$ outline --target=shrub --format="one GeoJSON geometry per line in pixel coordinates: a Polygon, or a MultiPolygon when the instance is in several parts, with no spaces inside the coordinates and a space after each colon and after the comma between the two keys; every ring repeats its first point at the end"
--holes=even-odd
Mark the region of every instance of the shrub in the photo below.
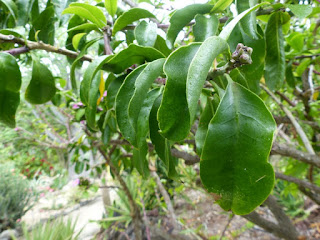
{"type": "Polygon", "coordinates": [[[14,228],[19,220],[30,207],[33,199],[33,192],[29,185],[29,182],[21,176],[17,174],[14,170],[6,166],[0,166],[0,232],[6,229],[10,228],[14,228]]]}

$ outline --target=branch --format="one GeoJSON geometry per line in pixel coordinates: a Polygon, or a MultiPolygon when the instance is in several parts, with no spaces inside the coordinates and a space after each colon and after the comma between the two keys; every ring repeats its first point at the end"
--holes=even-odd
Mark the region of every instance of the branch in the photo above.
{"type": "Polygon", "coordinates": [[[279,154],[278,155],[290,157],[305,163],[315,166],[320,168],[320,157],[314,154],[310,154],[302,151],[300,151],[294,148],[288,147],[284,144],[282,144],[274,143],[272,147],[271,154],[275,155],[279,154]]]}
{"type": "Polygon", "coordinates": [[[189,154],[185,152],[182,152],[174,148],[170,150],[172,151],[171,152],[172,156],[179,158],[181,158],[185,160],[185,164],[188,165],[192,165],[199,162],[200,160],[201,159],[197,156],[194,156],[189,154]]]}
{"type": "MultiPolygon", "coordinates": [[[[288,117],[286,115],[285,117],[273,115],[274,118],[277,124],[284,123],[290,123],[290,124],[292,123],[288,117]]],[[[317,122],[310,121],[306,120],[301,120],[301,122],[310,126],[314,129],[320,131],[320,127],[317,122]]]]}
{"type": "MultiPolygon", "coordinates": [[[[4,51],[2,52],[6,52],[12,55],[19,55],[19,54],[28,52],[32,50],[44,50],[48,52],[58,53],[59,54],[64,55],[71,58],[76,58],[79,54],[79,53],[65,49],[60,48],[53,46],[49,44],[46,44],[42,42],[35,42],[16,37],[12,35],[5,35],[0,33],[0,43],[3,42],[7,42],[16,43],[20,45],[21,45],[25,46],[21,48],[15,48],[10,50],[4,51]]],[[[82,57],[83,62],[84,61],[93,61],[93,57],[86,55],[82,57]]]]}
{"type": "Polygon", "coordinates": [[[291,176],[285,175],[281,173],[276,172],[275,174],[276,178],[290,182],[297,184],[300,187],[307,188],[314,191],[315,192],[320,194],[320,187],[317,186],[311,183],[291,176]]]}
{"type": "Polygon", "coordinates": [[[288,110],[274,94],[265,86],[261,84],[261,86],[267,93],[280,107],[285,113],[288,117],[292,123],[300,137],[306,148],[309,153],[315,155],[315,153],[304,131],[293,115],[290,110],[288,110]]]}

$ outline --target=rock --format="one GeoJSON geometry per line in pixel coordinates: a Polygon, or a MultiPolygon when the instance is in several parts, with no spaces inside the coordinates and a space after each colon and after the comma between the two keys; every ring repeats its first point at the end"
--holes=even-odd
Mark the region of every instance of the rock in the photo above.
{"type": "Polygon", "coordinates": [[[17,231],[13,229],[11,229],[3,231],[0,235],[0,240],[11,240],[12,238],[12,236],[18,237],[18,235],[19,235],[17,231]]]}

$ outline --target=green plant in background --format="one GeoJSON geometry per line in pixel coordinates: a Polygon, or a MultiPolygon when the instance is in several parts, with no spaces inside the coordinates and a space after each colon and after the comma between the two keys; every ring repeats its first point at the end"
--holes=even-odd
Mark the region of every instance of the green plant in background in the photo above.
{"type": "Polygon", "coordinates": [[[28,181],[22,177],[19,173],[15,172],[13,168],[9,168],[8,166],[4,165],[0,165],[0,232],[8,228],[15,228],[21,218],[27,210],[31,208],[33,201],[34,203],[35,197],[34,190],[30,186],[28,181]]]}
{"type": "Polygon", "coordinates": [[[54,166],[49,162],[45,159],[40,159],[33,157],[32,159],[23,163],[22,162],[22,166],[20,166],[21,170],[21,173],[25,175],[30,179],[34,178],[38,178],[40,175],[45,174],[52,176],[54,175],[54,166]]]}
{"type": "Polygon", "coordinates": [[[66,221],[61,218],[58,219],[49,221],[43,224],[40,224],[34,228],[29,232],[26,226],[24,224],[23,229],[23,236],[25,240],[77,240],[82,230],[78,231],[80,232],[75,232],[76,222],[78,221],[74,221],[70,218],[69,217],[66,221]]]}

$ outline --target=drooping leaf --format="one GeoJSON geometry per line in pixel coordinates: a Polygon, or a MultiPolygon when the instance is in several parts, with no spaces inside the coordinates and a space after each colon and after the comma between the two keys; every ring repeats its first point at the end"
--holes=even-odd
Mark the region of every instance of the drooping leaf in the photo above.
{"type": "Polygon", "coordinates": [[[186,81],[190,64],[200,46],[200,43],[193,43],[189,45],[181,47],[172,53],[167,59],[164,66],[164,71],[167,76],[167,79],[163,96],[161,105],[159,109],[158,116],[159,125],[162,135],[172,141],[179,141],[184,139],[188,136],[190,129],[190,117],[186,93],[186,81]]]}
{"type": "Polygon", "coordinates": [[[264,2],[250,8],[238,15],[230,22],[226,25],[220,33],[219,36],[220,37],[225,40],[227,41],[230,35],[235,27],[242,18],[246,16],[253,11],[265,5],[270,4],[266,2],[264,2]]]}
{"type": "MultiPolygon", "coordinates": [[[[85,72],[84,75],[83,79],[80,86],[80,98],[83,104],[88,105],[89,103],[89,93],[93,79],[99,70],[100,70],[104,63],[108,61],[113,56],[101,56],[97,58],[92,62],[90,63],[85,72]]],[[[98,86],[97,90],[99,88],[98,86]]]]}
{"type": "Polygon", "coordinates": [[[218,199],[217,201],[222,208],[226,210],[231,210],[236,214],[242,215],[250,213],[266,199],[273,188],[274,182],[274,173],[272,167],[267,161],[269,155],[276,126],[272,116],[261,99],[257,96],[237,83],[230,81],[227,90],[218,108],[216,113],[210,123],[201,158],[200,165],[200,175],[202,182],[209,192],[215,193],[218,199]]]}
{"type": "Polygon", "coordinates": [[[219,24],[219,19],[214,15],[212,15],[208,18],[202,15],[198,14],[195,18],[195,25],[193,26],[193,30],[196,42],[202,42],[206,40],[208,38],[212,36],[215,36],[218,30],[219,24]]]}
{"type": "MultiPolygon", "coordinates": [[[[251,37],[255,39],[258,39],[257,33],[257,29],[256,25],[257,25],[256,17],[256,13],[254,11],[249,14],[241,19],[240,22],[241,27],[244,32],[251,37]]],[[[258,1],[256,0],[237,0],[236,3],[238,13],[240,13],[252,7],[257,4],[258,1]]]]}
{"type": "Polygon", "coordinates": [[[20,96],[19,92],[21,85],[21,73],[18,65],[14,57],[8,53],[4,53],[0,52],[0,121],[10,127],[15,127],[15,117],[16,111],[20,102],[20,96]]]}
{"type": "Polygon", "coordinates": [[[112,72],[118,74],[122,72],[126,69],[135,64],[141,64],[147,62],[153,61],[157,59],[165,57],[162,53],[155,49],[151,47],[139,46],[140,45],[130,44],[127,48],[123,50],[114,56],[104,65],[104,69],[112,72]]]}
{"type": "Polygon", "coordinates": [[[193,121],[193,119],[196,113],[199,98],[210,68],[215,58],[220,54],[228,49],[228,45],[226,41],[217,36],[213,36],[204,41],[195,55],[190,65],[187,76],[186,90],[186,94],[189,112],[190,120],[190,128],[193,121]]]}
{"type": "Polygon", "coordinates": [[[211,11],[211,13],[221,12],[225,10],[233,1],[234,0],[219,0],[214,6],[211,11]]]}
{"type": "Polygon", "coordinates": [[[162,37],[158,35],[156,41],[154,45],[155,50],[156,49],[166,56],[166,57],[170,55],[171,51],[168,47],[167,48],[166,42],[162,37]]]}
{"type": "Polygon", "coordinates": [[[134,85],[136,80],[147,65],[148,64],[146,64],[137,68],[128,75],[125,79],[120,89],[119,90],[115,100],[116,106],[115,108],[117,121],[120,131],[124,137],[125,138],[131,143],[135,143],[136,139],[136,135],[135,131],[133,127],[130,123],[130,117],[129,119],[128,109],[130,101],[134,93],[134,85]]]}
{"type": "Polygon", "coordinates": [[[55,14],[53,5],[47,8],[33,21],[33,26],[29,34],[29,40],[33,41],[36,40],[35,34],[36,36],[37,34],[37,40],[46,43],[53,45],[54,43],[55,28],[54,24],[56,20],[54,17],[55,14]]]}
{"type": "Polygon", "coordinates": [[[51,72],[46,66],[38,61],[34,60],[33,62],[32,73],[32,77],[30,82],[26,90],[25,95],[25,99],[32,104],[42,104],[47,102],[51,100],[54,96],[56,92],[56,90],[55,81],[51,72]]]}
{"type": "Polygon", "coordinates": [[[117,32],[121,30],[128,25],[140,19],[147,18],[152,18],[156,19],[156,18],[153,14],[148,11],[144,9],[138,8],[133,8],[123,13],[115,22],[113,28],[112,34],[115,35],[116,33],[117,32]]]}
{"type": "Polygon", "coordinates": [[[113,17],[114,17],[115,13],[116,15],[117,9],[117,0],[105,0],[105,7],[110,15],[113,17]]]}
{"type": "Polygon", "coordinates": [[[145,21],[141,21],[137,26],[134,31],[135,37],[139,45],[153,47],[157,38],[157,26],[156,24],[152,22],[148,23],[145,21]]]}
{"type": "Polygon", "coordinates": [[[287,6],[297,17],[301,18],[305,18],[311,14],[313,10],[312,6],[308,4],[309,5],[299,4],[286,4],[286,8],[287,6]]]}
{"type": "Polygon", "coordinates": [[[204,14],[209,13],[212,8],[212,5],[206,4],[194,4],[185,7],[174,12],[170,19],[170,25],[167,32],[167,38],[166,42],[169,49],[172,49],[175,41],[178,34],[183,28],[185,26],[198,14],[204,14]]]}
{"type": "Polygon", "coordinates": [[[285,59],[284,40],[281,23],[281,12],[274,12],[270,17],[265,31],[266,43],[266,47],[265,70],[265,78],[267,86],[272,90],[274,90],[281,86],[284,80],[285,74],[285,59]]]}
{"type": "Polygon", "coordinates": [[[165,61],[165,59],[158,59],[148,64],[138,77],[135,82],[134,85],[132,98],[130,99],[129,106],[127,111],[129,116],[130,122],[134,129],[137,130],[138,119],[139,119],[141,114],[140,112],[142,108],[143,103],[148,93],[148,91],[155,79],[163,73],[163,65],[165,61]]]}
{"type": "Polygon", "coordinates": [[[79,16],[90,21],[95,24],[98,28],[103,28],[107,23],[106,18],[103,13],[99,8],[88,4],[82,3],[71,3],[68,8],[67,8],[61,13],[64,14],[74,14],[79,16]]]}

